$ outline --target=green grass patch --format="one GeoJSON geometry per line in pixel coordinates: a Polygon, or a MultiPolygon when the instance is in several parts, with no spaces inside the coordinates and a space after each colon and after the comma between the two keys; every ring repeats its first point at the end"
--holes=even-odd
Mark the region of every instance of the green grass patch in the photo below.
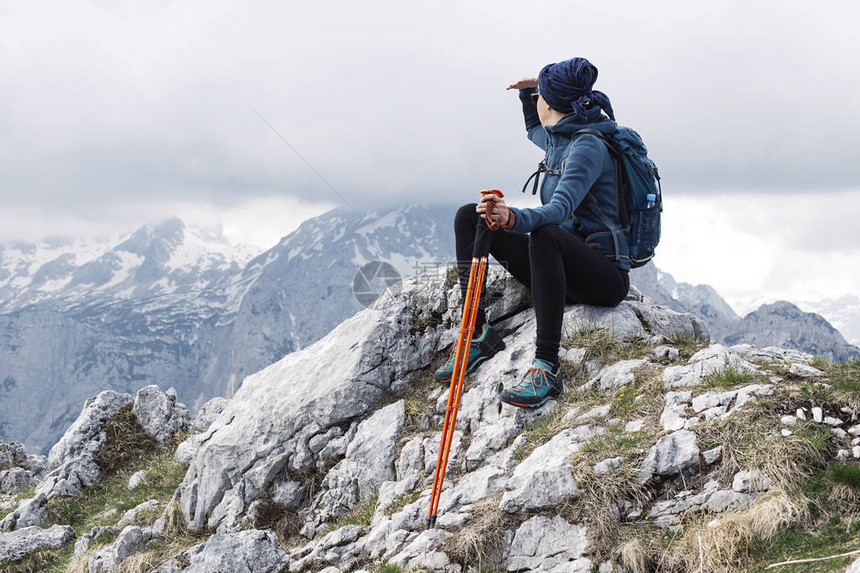
{"type": "Polygon", "coordinates": [[[164,503],[170,500],[184,477],[188,466],[173,459],[173,449],[168,447],[164,450],[152,451],[136,456],[136,464],[120,472],[114,473],[96,484],[86,488],[77,497],[56,497],[48,501],[47,510],[49,520],[54,523],[72,525],[78,537],[98,525],[115,525],[126,511],[150,499],[158,499],[162,504],[141,516],[154,522],[164,509],[164,503]],[[142,484],[129,492],[127,485],[130,475],[139,469],[147,469],[147,474],[142,484]],[[112,509],[118,510],[113,515],[98,519],[94,517],[112,509]]]}
{"type": "Polygon", "coordinates": [[[373,518],[378,500],[378,494],[375,493],[358,502],[349,513],[336,519],[331,525],[330,531],[334,531],[348,525],[357,525],[363,527],[369,526],[373,518]]]}
{"type": "Polygon", "coordinates": [[[721,370],[705,376],[702,380],[704,388],[732,388],[739,385],[752,383],[754,381],[758,380],[759,376],[753,372],[743,372],[733,365],[730,365],[721,370]]]}
{"type": "Polygon", "coordinates": [[[825,370],[829,378],[829,382],[834,390],[856,393],[860,392],[860,360],[841,364],[834,364],[825,370]]]}
{"type": "Polygon", "coordinates": [[[709,345],[709,341],[702,340],[688,333],[679,332],[672,334],[668,337],[673,345],[679,350],[680,357],[688,359],[697,352],[705,348],[709,345]]]}
{"type": "Polygon", "coordinates": [[[389,517],[400,511],[407,505],[416,501],[420,496],[420,492],[416,491],[412,491],[401,495],[394,499],[384,510],[385,515],[389,517]]]}
{"type": "MultiPolygon", "coordinates": [[[[852,495],[846,498],[833,495],[833,481],[831,477],[835,467],[846,465],[837,463],[823,470],[817,470],[800,484],[800,488],[807,501],[811,518],[805,522],[780,531],[768,540],[752,539],[743,550],[748,564],[745,570],[762,573],[769,564],[793,560],[826,557],[849,552],[860,548],[860,520],[857,515],[858,499],[852,495]]],[[[808,563],[782,566],[775,571],[796,573],[805,572],[843,572],[858,556],[808,563]]]]}
{"type": "Polygon", "coordinates": [[[593,438],[584,444],[577,453],[577,455],[589,455],[589,457],[605,459],[610,457],[623,456],[627,457],[634,453],[642,453],[642,445],[646,438],[641,432],[633,433],[626,433],[617,431],[604,434],[593,438]]]}
{"type": "Polygon", "coordinates": [[[807,442],[818,452],[822,454],[828,454],[832,449],[832,441],[833,435],[829,426],[808,422],[795,429],[792,437],[801,439],[807,442]]]}
{"type": "Polygon", "coordinates": [[[826,474],[827,479],[832,482],[849,486],[851,488],[860,490],[860,464],[847,462],[837,463],[830,466],[826,474]]]}

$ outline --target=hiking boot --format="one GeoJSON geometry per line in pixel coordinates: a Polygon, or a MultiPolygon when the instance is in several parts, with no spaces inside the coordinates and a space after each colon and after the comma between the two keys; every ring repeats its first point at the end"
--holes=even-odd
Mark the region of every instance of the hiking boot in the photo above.
{"type": "Polygon", "coordinates": [[[545,404],[548,400],[559,396],[563,385],[559,366],[553,373],[551,364],[539,359],[535,359],[518,384],[509,389],[504,390],[500,396],[501,401],[519,407],[536,408],[545,404]]]}
{"type": "MultiPolygon", "coordinates": [[[[497,331],[485,323],[480,338],[472,340],[469,351],[469,355],[465,374],[468,375],[480,364],[493,356],[501,350],[505,348],[506,345],[497,332],[497,331]]],[[[450,383],[452,377],[456,350],[456,343],[448,359],[435,373],[435,379],[441,383],[450,383]]]]}

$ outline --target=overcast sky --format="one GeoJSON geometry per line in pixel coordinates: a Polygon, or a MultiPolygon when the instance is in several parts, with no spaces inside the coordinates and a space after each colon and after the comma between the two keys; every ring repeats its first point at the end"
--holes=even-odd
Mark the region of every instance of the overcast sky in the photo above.
{"type": "Polygon", "coordinates": [[[510,81],[536,73],[545,63],[586,55],[601,71],[596,87],[610,96],[619,121],[641,133],[664,178],[666,229],[657,264],[683,281],[712,283],[734,304],[769,294],[812,298],[860,292],[860,235],[853,217],[860,211],[860,165],[855,144],[860,127],[860,39],[856,33],[860,12],[856,0],[818,3],[789,1],[527,2],[351,2],[165,1],[32,2],[0,0],[0,240],[125,230],[175,214],[205,225],[221,223],[231,238],[269,246],[304,219],[345,201],[357,208],[409,200],[466,202],[481,188],[497,187],[516,195],[542,154],[525,139],[516,93],[503,90],[510,81]],[[264,118],[344,199],[334,192],[260,117],[264,118]]]}

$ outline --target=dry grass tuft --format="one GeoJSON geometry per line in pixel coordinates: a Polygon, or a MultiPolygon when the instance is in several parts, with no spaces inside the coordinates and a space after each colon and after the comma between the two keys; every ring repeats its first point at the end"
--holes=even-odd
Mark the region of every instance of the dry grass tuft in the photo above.
{"type": "Polygon", "coordinates": [[[611,364],[620,360],[640,358],[647,354],[650,347],[644,339],[636,338],[624,341],[619,338],[610,330],[600,327],[592,327],[578,330],[566,339],[563,344],[566,348],[574,347],[586,349],[585,362],[593,359],[605,365],[611,364]]]}
{"type": "Polygon", "coordinates": [[[103,474],[103,477],[111,475],[128,466],[136,465],[144,455],[157,449],[157,442],[145,433],[132,412],[132,405],[130,404],[119,410],[115,416],[104,423],[103,427],[106,437],[104,445],[94,456],[94,460],[103,474]]]}
{"type": "Polygon", "coordinates": [[[284,547],[295,545],[295,541],[303,525],[303,520],[296,511],[288,508],[283,505],[272,500],[270,494],[261,498],[256,510],[256,518],[253,525],[257,529],[269,529],[273,530],[280,544],[284,547]]]}
{"type": "Polygon", "coordinates": [[[810,518],[806,498],[794,500],[782,490],[775,489],[762,496],[748,511],[727,514],[715,522],[693,526],[666,552],[657,561],[659,570],[673,570],[708,573],[725,573],[743,570],[742,549],[754,540],[768,540],[785,528],[807,522],[810,518]]]}
{"type": "Polygon", "coordinates": [[[568,511],[578,516],[588,515],[587,529],[591,544],[591,551],[597,561],[603,561],[615,554],[626,533],[624,524],[618,519],[619,505],[626,500],[636,506],[643,506],[650,498],[649,492],[637,484],[636,479],[637,470],[645,453],[638,446],[640,437],[622,434],[615,436],[602,436],[591,440],[574,458],[573,474],[574,480],[580,490],[580,495],[568,511]],[[599,477],[594,472],[593,467],[599,460],[622,455],[627,459],[616,469],[599,477]]]}
{"type": "Polygon", "coordinates": [[[638,538],[633,538],[622,545],[619,550],[621,562],[624,568],[631,573],[647,573],[650,562],[650,558],[646,549],[638,538]]]}
{"type": "Polygon", "coordinates": [[[116,573],[148,573],[159,567],[163,563],[200,542],[200,539],[184,538],[174,540],[167,544],[155,546],[152,550],[148,550],[143,552],[134,554],[122,562],[114,571],[116,573]]]}
{"type": "Polygon", "coordinates": [[[468,569],[475,568],[480,571],[498,566],[502,563],[507,543],[506,532],[517,524],[515,518],[497,508],[501,495],[496,495],[482,501],[474,506],[471,516],[464,526],[444,541],[441,548],[453,562],[458,563],[468,569]]]}
{"type": "MultiPolygon", "coordinates": [[[[781,427],[778,413],[767,410],[768,406],[763,403],[753,403],[741,409],[725,420],[716,419],[697,428],[700,444],[723,446],[722,461],[719,472],[719,482],[729,483],[736,472],[743,470],[760,469],[766,473],[776,487],[785,491],[797,491],[801,481],[808,478],[814,468],[822,467],[826,459],[825,451],[828,444],[819,440],[818,432],[807,435],[802,428],[786,438],[780,434],[781,427]]],[[[824,438],[829,439],[829,432],[824,438]]]]}
{"type": "Polygon", "coordinates": [[[42,572],[62,558],[63,551],[59,550],[40,550],[25,556],[20,562],[4,562],[0,568],[0,572],[5,573],[38,573],[42,572]]]}

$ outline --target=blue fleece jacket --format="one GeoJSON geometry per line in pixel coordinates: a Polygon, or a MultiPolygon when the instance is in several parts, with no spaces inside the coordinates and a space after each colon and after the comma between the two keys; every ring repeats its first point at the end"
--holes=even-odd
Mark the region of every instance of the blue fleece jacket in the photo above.
{"type": "Polygon", "coordinates": [[[604,143],[594,134],[581,134],[572,140],[574,132],[588,128],[610,135],[616,130],[616,123],[603,115],[598,107],[588,110],[587,124],[580,122],[573,116],[567,116],[554,125],[543,127],[531,98],[534,89],[525,89],[520,92],[528,138],[546,152],[545,163],[550,170],[561,171],[561,175],[546,173],[540,190],[541,206],[534,208],[510,208],[516,216],[514,227],[508,232],[527,233],[543,225],[555,224],[577,235],[590,246],[614,261],[620,269],[629,270],[629,247],[618,216],[614,165],[604,143]]]}

